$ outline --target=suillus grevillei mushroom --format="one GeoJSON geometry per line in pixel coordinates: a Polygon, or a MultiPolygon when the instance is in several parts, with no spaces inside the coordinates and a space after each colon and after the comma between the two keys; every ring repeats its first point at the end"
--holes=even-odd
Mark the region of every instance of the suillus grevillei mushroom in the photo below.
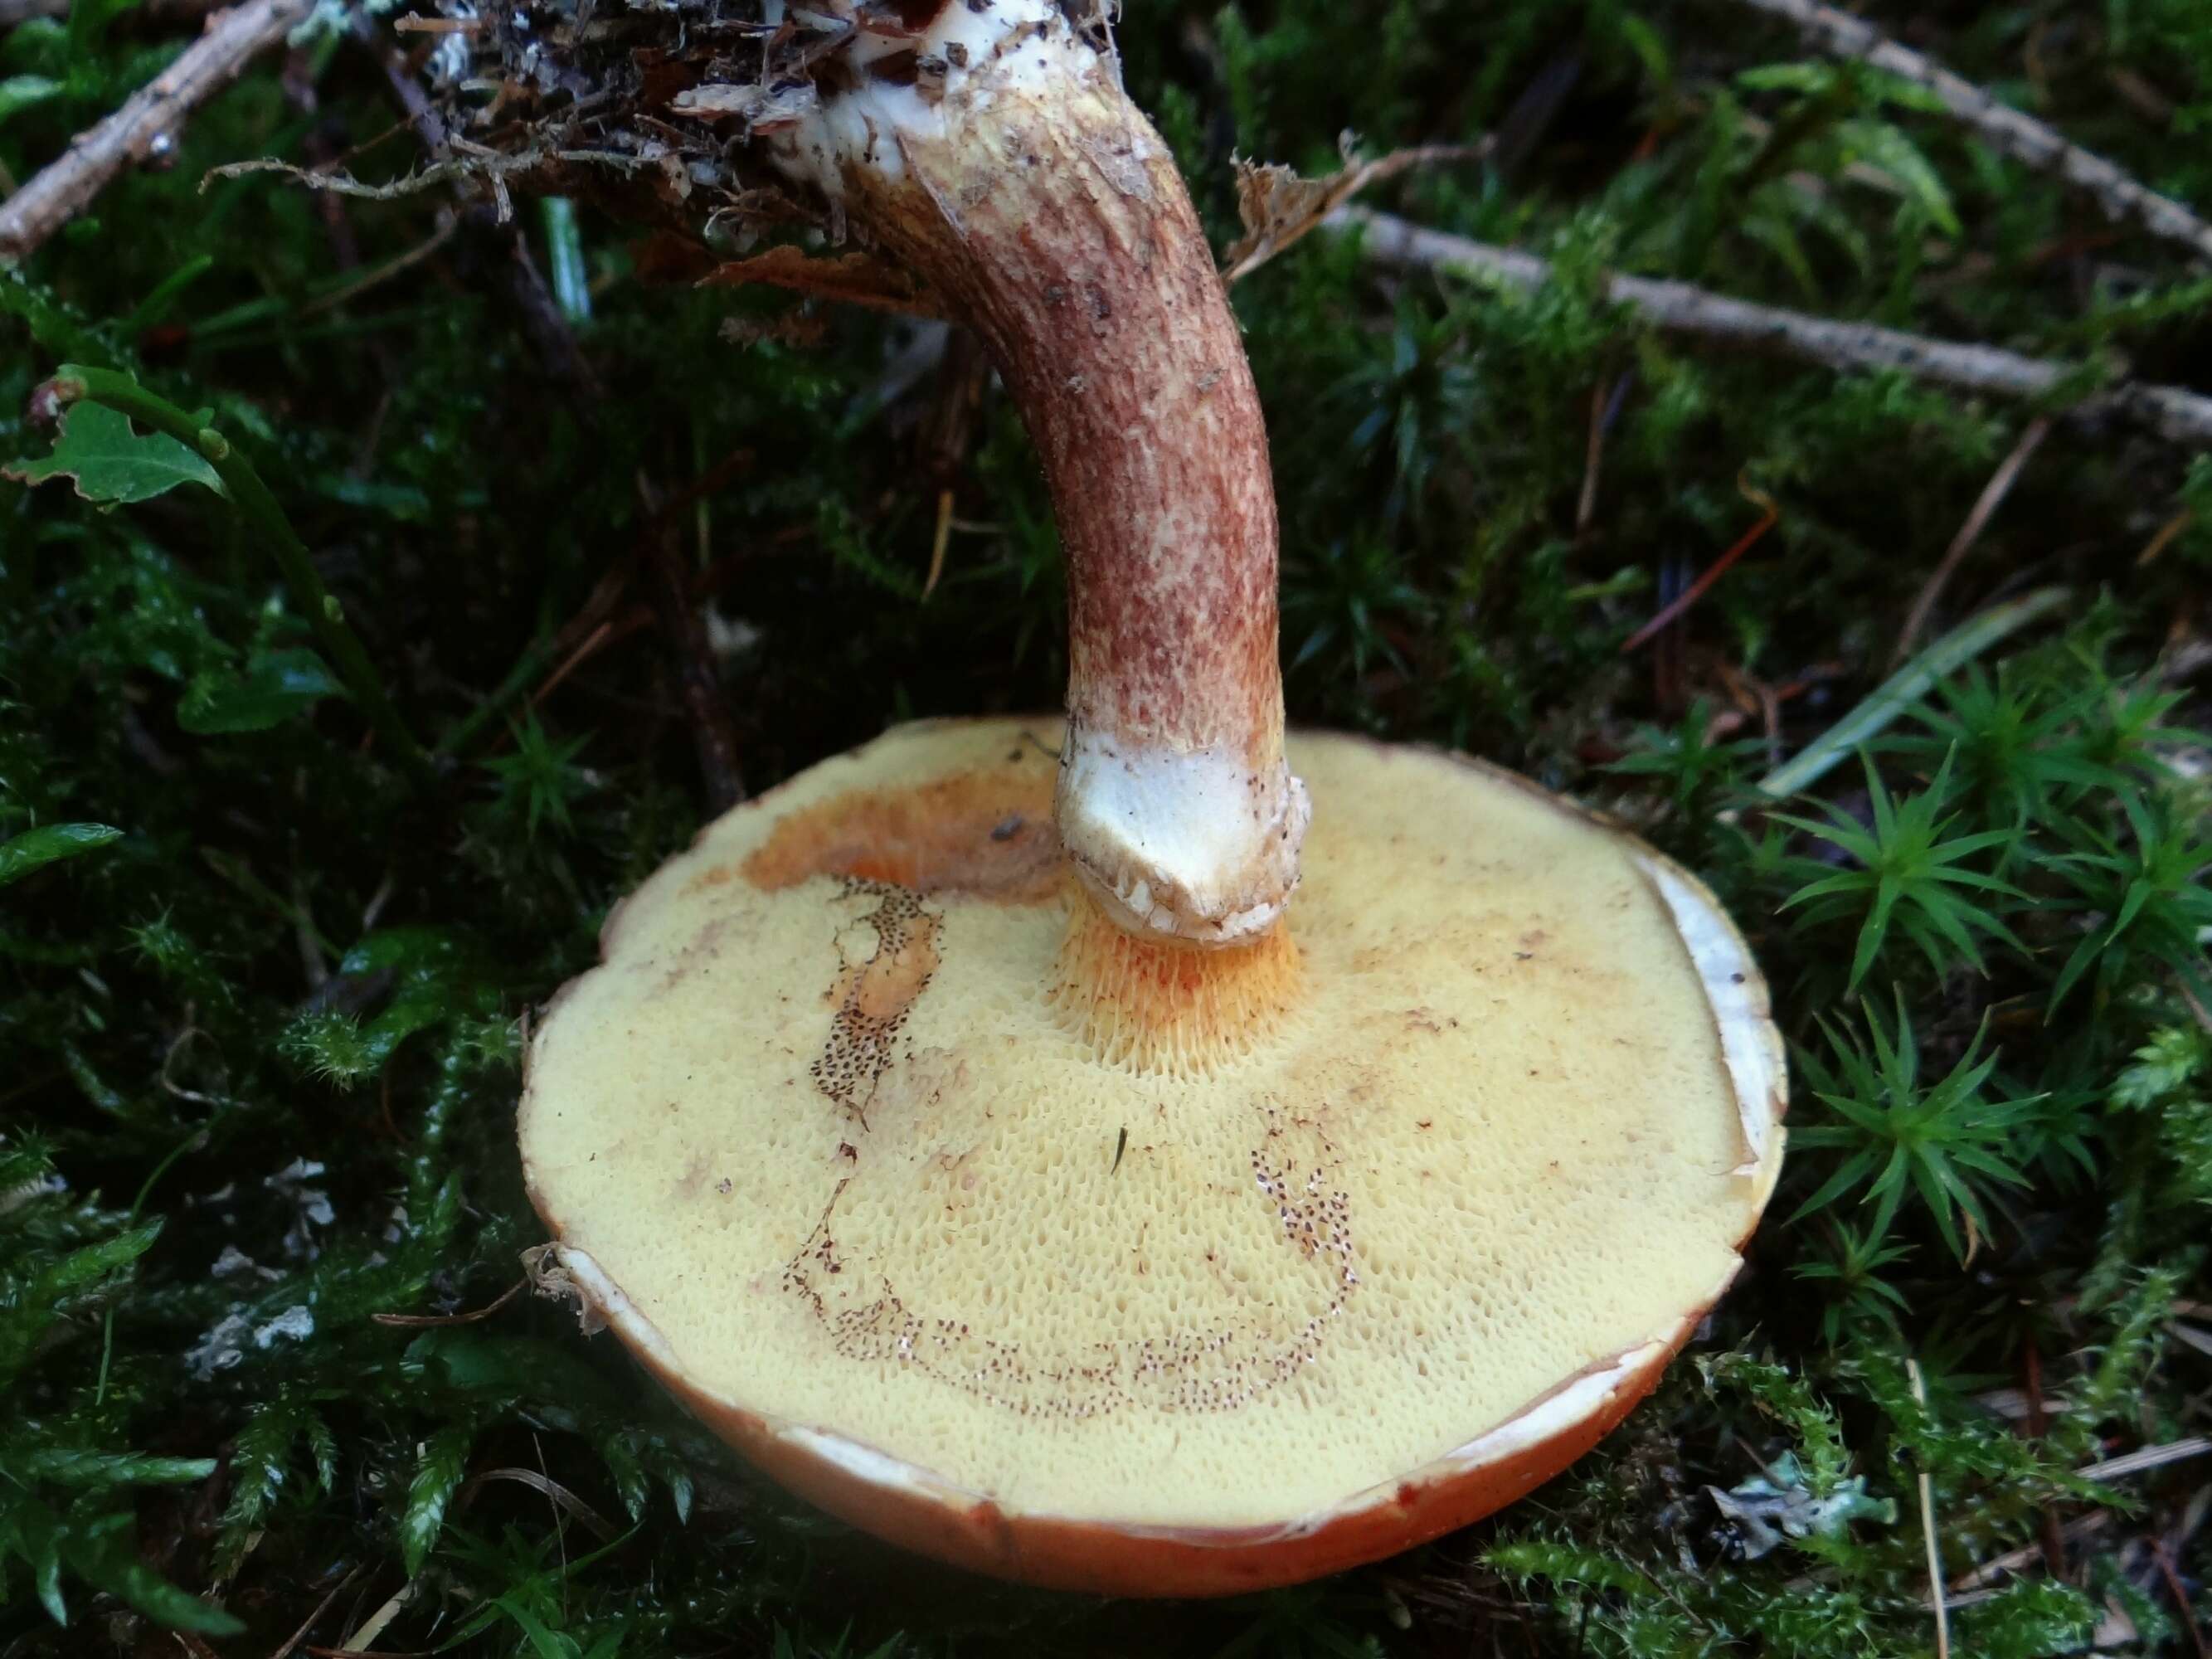
{"type": "Polygon", "coordinates": [[[762,140],[865,241],[912,271],[984,340],[1042,456],[1068,560],[1072,673],[1064,718],[908,724],[716,821],[609,919],[601,965],[567,988],[536,1027],[520,1118],[520,1152],[558,1275],[699,1418],[777,1480],[853,1524],[943,1561],[1040,1584],[1134,1595],[1217,1594],[1298,1581],[1390,1553],[1490,1513],[1561,1470],[1622,1419],[1728,1285],[1778,1172],[1785,1077],[1764,986],[1743,940],[1699,882],[1611,824],[1504,772],[1452,755],[1285,729],[1278,653],[1276,522],[1261,412],[1221,281],[1167,149],[1122,92],[1115,61],[1052,0],[854,6],[820,0],[848,28],[802,119],[762,140]]]}

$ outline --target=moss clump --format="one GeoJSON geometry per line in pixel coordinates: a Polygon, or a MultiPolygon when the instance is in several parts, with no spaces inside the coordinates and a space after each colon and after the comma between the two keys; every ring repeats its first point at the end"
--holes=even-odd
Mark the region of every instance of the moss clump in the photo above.
{"type": "MultiPolygon", "coordinates": [[[[674,587],[703,607],[734,750],[756,788],[904,717],[1048,707],[1061,682],[1057,553],[1032,461],[1002,398],[987,390],[962,444],[926,446],[971,378],[935,331],[758,295],[653,284],[648,247],[587,210],[496,223],[434,195],[334,204],[260,176],[199,183],[208,166],[264,154],[392,178],[412,159],[376,59],[336,32],[261,65],[183,131],[173,170],[133,173],[0,289],[0,457],[52,452],[28,395],[63,361],[118,368],[224,438],[270,487],[435,776],[410,776],[252,528],[191,473],[125,506],[0,483],[0,1646],[23,1656],[174,1650],[167,1626],[227,1652],[335,1644],[387,1609],[373,1647],[545,1656],[997,1651],[1864,1655],[1933,1650],[1921,1475],[1960,1653],[2186,1652],[2212,1565],[2205,1457],[2124,1461],[2209,1433],[2212,1100],[2203,593],[2212,566],[2212,465],[2122,429],[2058,421],[1949,586],[1930,638],[1995,603],[2063,585],[2065,603],[1943,675],[1794,801],[1757,788],[1883,682],[1909,605],[2030,416],[1891,376],[1831,376],[1658,337],[1595,296],[1602,269],[1678,277],[1763,302],[2081,358],[2123,352],[2146,379],[2204,383],[2212,297],[2185,259],[2006,160],[1885,76],[1822,61],[1740,6],[1281,3],[1134,9],[1119,28],[1132,73],[1228,241],[1236,153],[1322,167],[1347,126],[1374,148],[1500,134],[1491,164],[1410,176],[1388,204],[1426,223],[1547,253],[1559,277],[1530,295],[1378,275],[1348,243],[1316,237],[1237,290],[1276,441],[1293,718],[1471,747],[1623,812],[1717,884],[1753,933],[1800,1060],[1796,1157],[1747,1279],[1664,1388],[1590,1462],[1498,1522],[1355,1576],[1243,1605],[1097,1608],[968,1584],[884,1555],[763,1490],[551,1305],[500,1299],[536,1234],[514,1177],[517,1020],[592,956],[605,908],[692,832],[705,808],[693,713],[663,622],[674,587]],[[1620,647],[1772,503],[1775,526],[1676,627],[1626,655],[1620,647]],[[952,518],[942,575],[927,581],[943,491],[952,518]]],[[[2212,205],[2212,40],[2194,3],[2057,3],[2038,9],[1869,14],[2165,190],[2212,205]]],[[[0,167],[20,180],[178,46],[157,9],[15,23],[0,36],[0,167]]]]}

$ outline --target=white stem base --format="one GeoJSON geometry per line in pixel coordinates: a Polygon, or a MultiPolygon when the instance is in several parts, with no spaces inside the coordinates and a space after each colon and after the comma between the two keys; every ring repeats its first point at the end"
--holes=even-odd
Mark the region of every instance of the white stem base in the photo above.
{"type": "Polygon", "coordinates": [[[1204,750],[1181,753],[1121,743],[1109,734],[1070,728],[1062,754],[1056,811],[1062,839],[1079,877],[1115,918],[1128,929],[1216,947],[1246,944],[1273,927],[1297,881],[1298,855],[1312,811],[1304,785],[1279,761],[1267,776],[1235,756],[1204,750]]]}

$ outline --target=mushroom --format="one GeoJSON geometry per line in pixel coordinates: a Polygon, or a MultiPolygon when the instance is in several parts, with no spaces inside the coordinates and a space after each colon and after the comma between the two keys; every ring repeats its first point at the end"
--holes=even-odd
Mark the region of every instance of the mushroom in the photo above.
{"type": "Polygon", "coordinates": [[[599,966],[566,988],[536,1029],[519,1121],[525,1173],[563,1280],[699,1418],[774,1478],[854,1525],[945,1561],[1045,1585],[1131,1595],[1209,1595],[1291,1583],[1399,1551],[1512,1502],[1591,1447],[1647,1392],[1730,1280],[1779,1170],[1785,1077],[1764,986],[1744,942],[1703,885],[1616,827],[1510,774],[1449,754],[1284,729],[1277,639],[1275,519],[1261,413],[1222,284],[1166,148],[1122,94],[1114,62],[1050,0],[829,9],[853,25],[805,118],[762,142],[982,335],[1042,453],[1068,558],[1072,672],[1065,719],[908,724],[720,817],[610,917],[599,966]]]}

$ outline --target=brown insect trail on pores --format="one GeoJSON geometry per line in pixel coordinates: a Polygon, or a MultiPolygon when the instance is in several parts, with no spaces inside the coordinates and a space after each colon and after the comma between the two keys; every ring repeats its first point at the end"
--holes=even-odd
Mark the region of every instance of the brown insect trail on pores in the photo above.
{"type": "MultiPolygon", "coordinates": [[[[864,1259],[850,1241],[840,1245],[832,1229],[858,1174],[839,1180],[815,1227],[782,1269],[781,1288],[809,1308],[843,1359],[915,1371],[1019,1415],[1085,1420],[1133,1409],[1172,1415],[1235,1412],[1304,1373],[1316,1360],[1362,1280],[1354,1263],[1349,1194],[1334,1184],[1337,1151],[1318,1130],[1269,1109],[1263,1143],[1248,1154],[1255,1184],[1276,1213],[1264,1225],[1315,1275],[1303,1308],[1278,1295],[1213,1324],[1120,1336],[1056,1350],[993,1336],[959,1315],[933,1316],[908,1304],[887,1264],[864,1259]],[[1293,1150],[1284,1142],[1293,1133],[1308,1143],[1293,1150]]],[[[1126,1126],[1117,1138],[1116,1164],[1127,1143],[1126,1126]]]]}
{"type": "Polygon", "coordinates": [[[916,1002],[937,970],[940,918],[925,908],[918,893],[887,884],[851,878],[844,884],[841,897],[874,896],[878,905],[859,921],[874,931],[876,948],[864,963],[844,960],[829,994],[835,1000],[830,1031],[809,1073],[818,1090],[867,1128],[866,1109],[881,1079],[896,1060],[897,1044],[916,1002]]]}

